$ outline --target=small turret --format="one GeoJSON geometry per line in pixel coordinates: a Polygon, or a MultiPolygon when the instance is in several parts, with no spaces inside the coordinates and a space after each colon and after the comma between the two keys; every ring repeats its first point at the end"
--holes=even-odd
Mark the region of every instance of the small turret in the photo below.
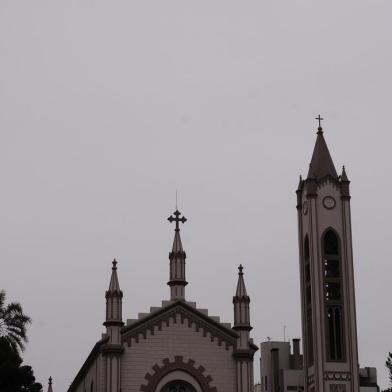
{"type": "Polygon", "coordinates": [[[350,181],[348,178],[345,168],[345,166],[343,166],[342,171],[342,173],[340,177],[341,185],[342,198],[346,199],[350,199],[350,181]]]}
{"type": "Polygon", "coordinates": [[[244,280],[243,266],[241,264],[238,268],[238,280],[236,292],[235,296],[233,297],[234,311],[234,325],[233,329],[240,331],[248,331],[249,336],[249,332],[252,328],[250,325],[250,312],[249,307],[250,299],[247,293],[244,280]]]}
{"type": "Polygon", "coordinates": [[[249,306],[250,300],[245,286],[243,268],[241,264],[238,268],[238,280],[236,292],[233,298],[234,310],[234,324],[233,329],[238,333],[237,343],[233,355],[237,363],[237,379],[242,381],[242,386],[241,391],[246,392],[250,392],[254,390],[253,379],[253,358],[257,348],[250,337],[250,332],[252,328],[250,324],[250,313],[249,306]]]}
{"type": "Polygon", "coordinates": [[[122,344],[121,329],[124,324],[122,320],[122,301],[123,293],[120,288],[117,272],[117,262],[115,258],[112,263],[112,270],[109,288],[106,292],[106,320],[104,324],[106,327],[106,335],[107,339],[104,345],[101,346],[101,351],[105,359],[104,363],[106,375],[106,379],[111,381],[108,382],[105,390],[108,392],[119,392],[121,383],[121,356],[124,351],[122,344]]]}
{"type": "Polygon", "coordinates": [[[180,218],[181,213],[177,210],[168,219],[170,223],[174,222],[176,223],[174,239],[173,243],[172,250],[169,254],[170,266],[170,279],[168,283],[170,287],[171,291],[171,301],[180,300],[185,300],[185,286],[188,284],[185,277],[185,264],[186,254],[183,248],[180,233],[179,222],[184,224],[187,220],[184,216],[180,218]]]}
{"type": "Polygon", "coordinates": [[[47,392],[53,392],[52,384],[53,380],[52,377],[49,377],[48,384],[48,388],[47,392]]]}
{"type": "Polygon", "coordinates": [[[120,344],[120,329],[124,324],[122,320],[122,301],[123,293],[120,288],[117,272],[117,262],[115,258],[112,263],[112,272],[109,287],[105,294],[106,300],[106,319],[104,323],[107,329],[107,333],[110,339],[111,344],[120,344]]]}

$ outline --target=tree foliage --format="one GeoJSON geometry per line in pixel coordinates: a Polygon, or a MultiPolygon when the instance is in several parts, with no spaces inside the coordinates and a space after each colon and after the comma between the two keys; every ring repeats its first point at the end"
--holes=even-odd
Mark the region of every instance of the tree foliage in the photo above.
{"type": "Polygon", "coordinates": [[[42,392],[42,384],[36,383],[32,368],[30,366],[22,365],[22,359],[19,354],[24,350],[25,344],[27,342],[26,327],[31,321],[29,317],[23,313],[22,306],[18,303],[11,303],[6,306],[5,301],[6,297],[4,290],[0,290],[0,392],[42,392]]]}
{"type": "Polygon", "coordinates": [[[392,352],[390,352],[385,363],[386,368],[387,366],[388,372],[388,376],[390,384],[390,388],[387,389],[382,392],[392,392],[392,352]]]}
{"type": "Polygon", "coordinates": [[[24,345],[27,341],[26,326],[32,321],[28,316],[24,314],[20,304],[15,302],[5,305],[6,294],[4,290],[0,290],[0,338],[7,340],[12,349],[16,352],[24,350],[24,345]]]}
{"type": "Polygon", "coordinates": [[[17,352],[16,352],[5,338],[0,338],[0,391],[5,392],[42,392],[42,386],[40,383],[36,383],[32,368],[30,366],[22,365],[22,360],[17,352]]]}

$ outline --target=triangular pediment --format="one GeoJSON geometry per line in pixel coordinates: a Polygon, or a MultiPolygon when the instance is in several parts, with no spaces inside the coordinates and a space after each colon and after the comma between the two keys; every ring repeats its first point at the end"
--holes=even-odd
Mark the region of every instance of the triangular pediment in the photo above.
{"type": "Polygon", "coordinates": [[[130,345],[133,338],[137,342],[142,336],[145,340],[148,334],[153,334],[156,329],[161,330],[164,325],[169,326],[171,319],[175,321],[179,318],[182,323],[188,323],[189,328],[193,323],[196,327],[196,331],[202,330],[205,337],[208,335],[213,339],[217,339],[220,346],[224,342],[226,346],[231,346],[235,347],[238,335],[234,330],[230,329],[201,312],[183,301],[176,301],[152,313],[128,326],[123,327],[122,332],[122,341],[130,345]]]}

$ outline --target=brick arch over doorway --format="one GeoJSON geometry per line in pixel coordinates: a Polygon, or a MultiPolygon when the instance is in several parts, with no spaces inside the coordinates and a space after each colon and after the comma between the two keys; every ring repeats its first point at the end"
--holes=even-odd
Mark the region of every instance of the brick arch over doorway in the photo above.
{"type": "Polygon", "coordinates": [[[199,383],[203,391],[204,392],[218,392],[216,387],[211,387],[210,383],[213,381],[212,377],[209,375],[205,375],[205,368],[202,366],[195,367],[195,360],[190,359],[185,363],[182,356],[175,356],[172,363],[167,357],[163,361],[163,367],[156,364],[152,367],[152,374],[148,373],[145,376],[146,384],[141,386],[141,391],[146,392],[155,392],[157,386],[159,382],[164,376],[173,371],[177,370],[181,370],[188,373],[196,379],[199,383]]]}

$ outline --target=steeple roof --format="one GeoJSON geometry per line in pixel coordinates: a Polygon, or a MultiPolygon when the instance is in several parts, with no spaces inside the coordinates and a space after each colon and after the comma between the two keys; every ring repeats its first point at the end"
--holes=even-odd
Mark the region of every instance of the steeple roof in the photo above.
{"type": "Polygon", "coordinates": [[[317,180],[329,175],[338,180],[338,176],[332,159],[323,134],[322,128],[320,125],[318,128],[317,137],[309,169],[308,175],[308,179],[313,178],[317,179],[317,180]]]}
{"type": "Polygon", "coordinates": [[[238,275],[238,280],[236,292],[236,297],[242,298],[247,297],[247,293],[243,276],[244,275],[243,271],[243,267],[241,263],[240,266],[238,268],[239,272],[238,275]]]}
{"type": "Polygon", "coordinates": [[[117,272],[117,263],[118,263],[115,258],[112,263],[113,264],[112,268],[112,272],[110,282],[108,291],[111,292],[113,292],[120,291],[120,287],[117,272]]]}
{"type": "Polygon", "coordinates": [[[172,252],[175,253],[184,252],[180,235],[180,230],[175,229],[174,242],[173,240],[172,252]]]}

